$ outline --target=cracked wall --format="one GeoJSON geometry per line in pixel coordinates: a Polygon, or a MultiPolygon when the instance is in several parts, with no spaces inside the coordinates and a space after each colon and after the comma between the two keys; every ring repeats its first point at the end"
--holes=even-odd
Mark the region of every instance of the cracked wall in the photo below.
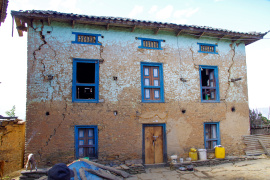
{"type": "Polygon", "coordinates": [[[112,28],[108,31],[101,27],[76,24],[74,29],[67,23],[52,22],[51,25],[36,22],[28,31],[28,67],[27,90],[26,155],[33,152],[40,164],[49,165],[59,162],[71,162],[74,158],[75,151],[74,146],[74,125],[98,125],[99,159],[112,159],[116,156],[119,160],[142,158],[142,124],[149,123],[166,123],[167,135],[167,147],[168,155],[177,154],[186,157],[190,147],[204,148],[203,131],[203,122],[220,122],[221,143],[226,149],[227,154],[234,155],[243,153],[241,149],[243,145],[241,135],[249,135],[248,103],[245,52],[245,45],[234,43],[230,41],[205,38],[198,39],[191,36],[180,36],[176,37],[173,33],[160,31],[158,35],[154,35],[151,30],[136,29],[131,33],[129,29],[119,28],[112,28]],[[72,103],[72,66],[73,58],[98,59],[104,59],[99,68],[99,98],[105,101],[100,103],[72,103]],[[163,64],[165,103],[141,103],[141,91],[140,62],[159,62],[163,64]],[[199,65],[211,65],[218,66],[220,94],[220,103],[201,103],[200,88],[199,65]],[[100,34],[105,37],[99,39],[103,46],[70,43],[75,40],[75,35],[71,32],[83,32],[100,34]],[[135,37],[143,37],[167,40],[161,43],[163,50],[155,50],[139,49],[140,43],[135,37]],[[199,47],[198,42],[203,43],[217,44],[217,54],[198,53],[199,47]],[[242,77],[241,81],[229,82],[230,79],[242,77]],[[48,80],[47,75],[53,75],[53,80],[48,80]],[[185,78],[187,82],[182,82],[179,78],[185,78]],[[236,111],[232,112],[230,107],[235,107],[236,111]],[[117,81],[113,80],[113,76],[118,76],[117,81]],[[116,117],[112,111],[118,111],[116,117]],[[182,113],[183,108],[187,113],[182,113]]]}
{"type": "Polygon", "coordinates": [[[24,122],[20,120],[21,121],[1,121],[0,130],[0,160],[1,160],[5,161],[4,170],[4,175],[19,170],[23,168],[23,164],[25,139],[25,126],[24,122]]]}

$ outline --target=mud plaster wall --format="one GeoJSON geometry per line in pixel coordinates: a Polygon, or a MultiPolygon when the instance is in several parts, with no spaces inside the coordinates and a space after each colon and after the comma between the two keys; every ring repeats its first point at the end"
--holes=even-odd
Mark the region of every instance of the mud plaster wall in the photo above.
{"type": "Polygon", "coordinates": [[[5,161],[4,168],[4,175],[20,169],[23,168],[23,164],[25,136],[25,124],[18,124],[11,122],[2,122],[2,126],[0,126],[0,160],[1,160],[5,161]]]}
{"type": "Polygon", "coordinates": [[[99,159],[133,159],[142,157],[142,124],[150,123],[166,123],[167,135],[167,147],[168,155],[177,154],[186,157],[190,147],[204,148],[204,135],[203,122],[220,122],[221,143],[226,149],[226,154],[235,155],[243,153],[241,135],[249,135],[249,120],[245,52],[245,45],[229,41],[209,38],[202,38],[198,39],[192,36],[176,36],[171,32],[160,31],[158,35],[154,35],[152,30],[137,29],[133,32],[126,28],[111,28],[107,31],[104,27],[99,27],[76,24],[73,29],[69,24],[52,22],[50,27],[47,23],[42,24],[34,22],[33,28],[28,29],[28,68],[27,93],[26,155],[34,152],[39,163],[49,165],[60,161],[64,162],[73,161],[75,152],[74,145],[74,125],[98,125],[99,159]],[[72,66],[73,58],[98,59],[105,59],[99,67],[99,99],[104,99],[103,103],[72,103],[72,66]],[[141,87],[140,62],[159,62],[163,64],[165,103],[141,103],[141,87]],[[200,88],[199,65],[213,65],[218,66],[220,98],[220,103],[201,103],[200,88]],[[82,32],[100,34],[105,37],[99,39],[103,46],[75,44],[70,43],[75,40],[75,35],[71,32],[82,32]],[[163,50],[155,50],[139,49],[140,43],[135,37],[163,39],[167,42],[161,42],[163,50]],[[217,54],[198,53],[199,46],[196,42],[217,44],[217,54]],[[230,83],[229,79],[242,77],[241,81],[230,83]],[[53,80],[49,81],[46,76],[50,74],[54,76],[53,80]],[[180,77],[185,78],[187,82],[180,81],[180,77]],[[117,81],[113,80],[113,76],[118,76],[117,81]],[[236,111],[232,112],[231,107],[235,107],[236,111]],[[112,111],[118,111],[116,117],[112,111]],[[44,115],[47,111],[51,115],[44,115]],[[183,108],[187,113],[182,113],[183,108]]]}

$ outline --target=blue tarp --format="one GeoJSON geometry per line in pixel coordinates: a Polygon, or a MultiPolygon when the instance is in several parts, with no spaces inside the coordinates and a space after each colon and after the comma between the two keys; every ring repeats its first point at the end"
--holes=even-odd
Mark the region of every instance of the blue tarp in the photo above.
{"type": "MultiPolygon", "coordinates": [[[[80,176],[79,171],[80,168],[84,167],[88,169],[98,170],[101,169],[93,165],[91,165],[83,161],[77,161],[67,166],[72,170],[73,170],[74,166],[77,172],[78,178],[80,180],[81,180],[80,176]]],[[[98,176],[92,174],[86,171],[85,172],[85,177],[86,175],[87,179],[92,180],[101,180],[103,179],[98,176]]],[[[71,180],[74,180],[74,178],[71,178],[71,180]]]]}

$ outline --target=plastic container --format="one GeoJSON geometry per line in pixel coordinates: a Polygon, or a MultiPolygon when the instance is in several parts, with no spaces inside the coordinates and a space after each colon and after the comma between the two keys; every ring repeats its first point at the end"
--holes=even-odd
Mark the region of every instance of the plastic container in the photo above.
{"type": "Polygon", "coordinates": [[[197,151],[195,148],[191,148],[189,154],[190,159],[191,157],[191,161],[197,161],[198,160],[198,156],[197,151]]]}
{"type": "Polygon", "coordinates": [[[177,163],[177,155],[172,155],[171,158],[171,162],[173,163],[177,163]]]}
{"type": "Polygon", "coordinates": [[[207,160],[207,150],[205,149],[198,149],[199,157],[200,160],[207,160]]]}
{"type": "Polygon", "coordinates": [[[215,157],[220,159],[224,159],[225,157],[225,148],[221,146],[216,146],[215,149],[215,157]]]}

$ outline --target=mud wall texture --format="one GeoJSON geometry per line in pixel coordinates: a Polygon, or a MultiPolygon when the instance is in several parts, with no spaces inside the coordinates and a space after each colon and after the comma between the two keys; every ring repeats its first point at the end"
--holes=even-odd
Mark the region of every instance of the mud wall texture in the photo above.
{"type": "Polygon", "coordinates": [[[19,170],[23,168],[24,151],[25,143],[25,123],[22,121],[9,121],[11,122],[6,121],[2,121],[1,123],[0,130],[0,161],[4,161],[4,175],[19,170]]]}
{"type": "Polygon", "coordinates": [[[74,130],[74,125],[98,125],[98,149],[99,159],[112,159],[116,158],[120,160],[142,158],[142,124],[166,123],[167,155],[177,154],[181,156],[187,156],[190,147],[204,148],[204,122],[220,122],[220,131],[221,143],[226,149],[226,154],[231,155],[242,154],[243,145],[241,135],[249,135],[249,116],[247,86],[245,48],[244,44],[226,40],[203,37],[199,39],[193,36],[183,35],[176,37],[173,32],[159,31],[158,35],[154,35],[152,30],[141,29],[137,28],[134,32],[127,28],[111,28],[107,30],[103,27],[76,24],[73,29],[68,23],[51,22],[51,25],[34,22],[33,27],[28,29],[28,65],[27,98],[26,147],[26,155],[33,152],[40,164],[52,164],[58,162],[69,162],[75,159],[74,130]],[[99,103],[82,103],[72,102],[73,58],[92,59],[104,59],[104,62],[99,64],[99,103]],[[154,62],[163,64],[164,91],[165,103],[143,103],[141,95],[141,71],[140,62],[154,62]],[[220,102],[216,103],[201,103],[199,65],[212,65],[218,67],[220,102]],[[73,44],[75,36],[72,32],[101,34],[103,38],[99,37],[99,42],[103,45],[73,44]],[[161,39],[166,41],[161,43],[163,50],[140,49],[141,41],[134,39],[137,37],[161,39]],[[216,44],[218,54],[198,53],[199,47],[198,43],[205,43],[216,44]],[[231,78],[243,78],[239,81],[229,82],[231,78]],[[53,80],[48,80],[47,75],[53,75],[53,80]],[[181,81],[180,78],[185,78],[186,82],[181,81]],[[117,76],[117,80],[113,80],[113,76],[117,76]],[[114,115],[115,110],[118,114],[114,115]]]}

